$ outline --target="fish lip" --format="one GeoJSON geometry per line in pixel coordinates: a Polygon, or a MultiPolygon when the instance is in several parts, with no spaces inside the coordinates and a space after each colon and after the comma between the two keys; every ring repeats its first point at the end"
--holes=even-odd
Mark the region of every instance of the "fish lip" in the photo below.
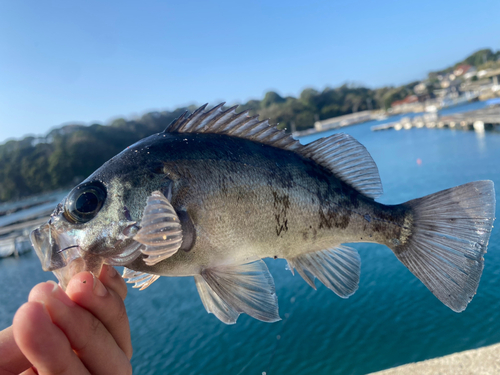
{"type": "Polygon", "coordinates": [[[30,234],[30,239],[35,251],[41,262],[43,270],[47,271],[51,270],[51,252],[52,248],[50,238],[50,225],[47,223],[33,230],[30,234]]]}
{"type": "Polygon", "coordinates": [[[37,255],[40,260],[44,271],[54,271],[66,267],[76,259],[81,257],[79,245],[75,243],[73,238],[64,233],[58,233],[49,222],[32,231],[30,235],[30,239],[37,255]]]}

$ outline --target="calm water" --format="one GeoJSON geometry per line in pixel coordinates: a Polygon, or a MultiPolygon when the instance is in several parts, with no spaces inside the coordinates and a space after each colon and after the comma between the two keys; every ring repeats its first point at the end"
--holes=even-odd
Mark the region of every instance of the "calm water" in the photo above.
{"type": "MultiPolygon", "coordinates": [[[[478,293],[465,312],[456,314],[440,303],[396,258],[387,247],[370,244],[356,244],[362,259],[362,270],[359,290],[347,300],[341,299],[321,284],[316,292],[300,278],[285,270],[285,261],[266,261],[275,279],[282,321],[268,325],[242,314],[236,325],[226,326],[204,311],[192,278],[161,278],[145,291],[130,290],[127,303],[132,329],[135,374],[251,374],[363,374],[414,361],[422,360],[500,342],[500,234],[496,228],[491,237],[484,271],[478,293]]],[[[491,133],[483,134],[443,129],[421,129],[375,132],[369,130],[374,122],[343,129],[365,145],[378,165],[385,193],[378,201],[389,204],[399,203],[473,180],[490,179],[500,188],[500,134],[491,133]]],[[[0,329],[10,325],[15,310],[26,300],[29,290],[37,283],[53,277],[42,271],[38,259],[32,253],[21,258],[0,260],[0,329]]],[[[317,136],[303,138],[302,143],[313,141],[317,136]]],[[[469,109],[482,105],[474,104],[469,109]]]]}

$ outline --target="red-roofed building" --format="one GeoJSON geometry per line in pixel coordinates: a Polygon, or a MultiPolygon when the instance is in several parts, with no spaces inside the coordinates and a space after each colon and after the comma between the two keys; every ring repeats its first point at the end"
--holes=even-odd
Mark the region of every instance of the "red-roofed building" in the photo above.
{"type": "Polygon", "coordinates": [[[394,107],[392,108],[402,105],[409,104],[413,103],[418,102],[418,97],[415,95],[409,95],[411,96],[407,96],[405,99],[393,102],[392,104],[391,102],[391,107],[394,107]]]}
{"type": "Polygon", "coordinates": [[[458,66],[457,67],[453,72],[456,77],[457,77],[461,76],[466,73],[471,69],[471,66],[466,64],[462,64],[458,66]]]}
{"type": "Polygon", "coordinates": [[[403,99],[395,102],[391,103],[391,107],[390,111],[393,113],[419,112],[424,111],[424,108],[421,102],[420,104],[417,95],[410,95],[403,99]]]}

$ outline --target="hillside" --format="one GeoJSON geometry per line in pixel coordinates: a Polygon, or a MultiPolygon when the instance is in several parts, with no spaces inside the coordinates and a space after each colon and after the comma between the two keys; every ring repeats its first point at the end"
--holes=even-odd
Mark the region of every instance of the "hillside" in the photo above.
{"type": "Polygon", "coordinates": [[[474,67],[478,70],[500,67],[500,63],[497,61],[500,57],[500,51],[494,52],[490,49],[482,49],[472,54],[463,60],[456,63],[444,69],[437,71],[429,73],[429,78],[433,78],[440,74],[444,74],[453,72],[459,65],[469,65],[474,67]]]}
{"type": "MultiPolygon", "coordinates": [[[[154,112],[148,113],[135,120],[118,119],[107,125],[93,124],[89,126],[77,125],[66,125],[51,131],[44,137],[26,137],[21,140],[12,140],[0,145],[0,202],[16,199],[64,187],[69,187],[84,179],[107,160],[131,144],[144,137],[163,130],[167,125],[187,109],[193,111],[193,108],[179,108],[173,111],[154,112]]],[[[258,114],[263,118],[269,118],[281,128],[303,130],[313,126],[315,121],[360,111],[390,107],[391,103],[413,94],[413,87],[420,82],[413,82],[399,87],[386,87],[374,89],[349,85],[345,85],[335,88],[328,87],[321,91],[310,88],[303,90],[299,97],[282,97],[274,92],[268,92],[262,100],[252,100],[240,106],[239,110],[249,110],[251,115],[258,114]]],[[[474,53],[465,59],[443,70],[429,73],[429,78],[435,77],[439,74],[451,71],[457,66],[463,63],[479,67],[497,64],[500,51],[495,52],[485,49],[474,53]]]]}

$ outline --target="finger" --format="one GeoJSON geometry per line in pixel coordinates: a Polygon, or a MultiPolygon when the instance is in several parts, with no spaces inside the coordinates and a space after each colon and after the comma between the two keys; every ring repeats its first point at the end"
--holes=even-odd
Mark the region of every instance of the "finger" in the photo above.
{"type": "Polygon", "coordinates": [[[31,367],[31,364],[26,358],[17,345],[14,338],[13,333],[13,327],[11,326],[0,332],[0,375],[4,373],[8,373],[17,374],[31,367]]]}
{"type": "Polygon", "coordinates": [[[115,292],[124,300],[127,295],[127,286],[124,279],[121,276],[115,269],[113,266],[103,265],[99,278],[104,285],[109,289],[113,290],[115,292]]]}
{"type": "Polygon", "coordinates": [[[84,374],[89,375],[88,371],[73,351],[65,335],[58,327],[53,324],[48,312],[43,304],[36,302],[28,302],[19,309],[14,317],[13,326],[14,337],[17,344],[26,357],[37,369],[39,375],[57,374],[64,375],[68,375],[73,374],[77,375],[84,374]]]}
{"type": "Polygon", "coordinates": [[[93,314],[106,328],[129,359],[132,357],[132,347],[130,333],[129,323],[124,303],[121,297],[115,291],[106,289],[100,280],[96,278],[89,272],[83,272],[74,276],[71,280],[66,290],[67,295],[76,303],[93,314]]]}
{"type": "Polygon", "coordinates": [[[123,374],[131,373],[130,362],[115,340],[100,321],[90,312],[81,307],[71,300],[58,285],[52,282],[48,282],[37,285],[30,294],[29,300],[43,302],[47,309],[53,322],[64,332],[71,346],[88,370],[95,375],[116,373],[123,374]]]}
{"type": "Polygon", "coordinates": [[[36,373],[33,367],[25,371],[20,374],[21,375],[37,375],[37,371],[36,373]]]}

